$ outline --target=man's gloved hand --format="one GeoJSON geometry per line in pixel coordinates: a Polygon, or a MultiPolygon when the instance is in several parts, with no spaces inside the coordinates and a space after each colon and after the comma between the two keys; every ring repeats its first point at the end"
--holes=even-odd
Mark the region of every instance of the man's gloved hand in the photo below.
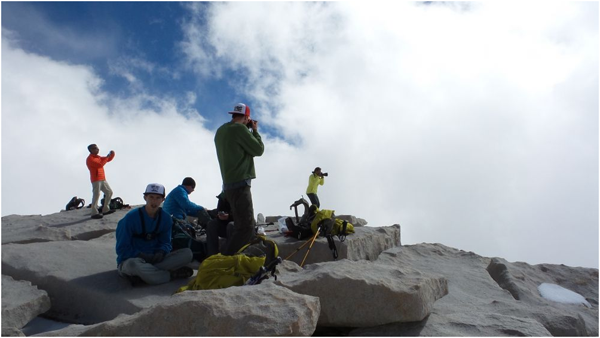
{"type": "Polygon", "coordinates": [[[163,250],[159,250],[153,254],[153,260],[152,264],[160,263],[164,259],[165,255],[165,253],[163,250]]]}
{"type": "Polygon", "coordinates": [[[154,256],[155,255],[144,253],[145,252],[140,252],[140,254],[136,257],[141,258],[148,263],[152,263],[154,256]]]}

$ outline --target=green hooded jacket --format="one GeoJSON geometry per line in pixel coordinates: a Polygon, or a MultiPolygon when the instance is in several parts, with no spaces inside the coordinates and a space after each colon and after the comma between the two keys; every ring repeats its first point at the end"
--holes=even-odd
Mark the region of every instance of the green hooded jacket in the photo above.
{"type": "Polygon", "coordinates": [[[240,182],[248,179],[252,179],[256,178],[253,157],[262,155],[264,151],[264,146],[259,133],[254,131],[250,132],[246,126],[240,123],[229,122],[222,125],[217,131],[214,140],[223,183],[225,185],[240,182]]]}

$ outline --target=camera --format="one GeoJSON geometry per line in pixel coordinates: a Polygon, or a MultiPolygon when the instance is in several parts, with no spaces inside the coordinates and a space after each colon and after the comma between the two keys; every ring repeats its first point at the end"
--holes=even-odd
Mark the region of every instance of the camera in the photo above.
{"type": "Polygon", "coordinates": [[[322,178],[324,176],[328,176],[328,173],[321,173],[322,178]]]}
{"type": "Polygon", "coordinates": [[[249,120],[247,124],[246,123],[247,128],[253,128],[253,123],[256,121],[252,120],[249,120]]]}

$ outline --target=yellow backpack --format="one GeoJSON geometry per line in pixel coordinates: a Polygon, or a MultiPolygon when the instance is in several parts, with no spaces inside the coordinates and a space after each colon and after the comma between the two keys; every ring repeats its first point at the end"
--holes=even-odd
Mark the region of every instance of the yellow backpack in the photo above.
{"type": "Polygon", "coordinates": [[[331,235],[344,235],[354,233],[354,228],[352,224],[346,221],[346,228],[344,232],[344,220],[335,218],[334,210],[327,210],[325,209],[316,211],[316,215],[311,224],[311,229],[313,233],[316,233],[321,222],[326,221],[331,219],[333,222],[331,229],[327,229],[331,235]]]}
{"type": "Polygon", "coordinates": [[[260,271],[263,266],[268,265],[272,265],[270,260],[278,259],[278,249],[274,241],[268,239],[264,236],[258,235],[253,241],[240,249],[235,255],[227,256],[220,254],[213,255],[204,260],[198,269],[197,277],[187,285],[178,289],[176,293],[188,290],[202,290],[217,289],[243,285],[260,271]]]}

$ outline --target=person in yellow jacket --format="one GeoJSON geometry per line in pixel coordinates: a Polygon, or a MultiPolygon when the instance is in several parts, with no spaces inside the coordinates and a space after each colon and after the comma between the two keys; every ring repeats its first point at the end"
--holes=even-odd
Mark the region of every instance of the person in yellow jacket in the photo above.
{"type": "Polygon", "coordinates": [[[318,185],[324,185],[324,177],[329,175],[326,173],[322,173],[321,168],[317,166],[309,177],[309,181],[306,193],[310,200],[312,204],[313,204],[320,208],[320,203],[319,199],[317,195],[318,185]]]}

